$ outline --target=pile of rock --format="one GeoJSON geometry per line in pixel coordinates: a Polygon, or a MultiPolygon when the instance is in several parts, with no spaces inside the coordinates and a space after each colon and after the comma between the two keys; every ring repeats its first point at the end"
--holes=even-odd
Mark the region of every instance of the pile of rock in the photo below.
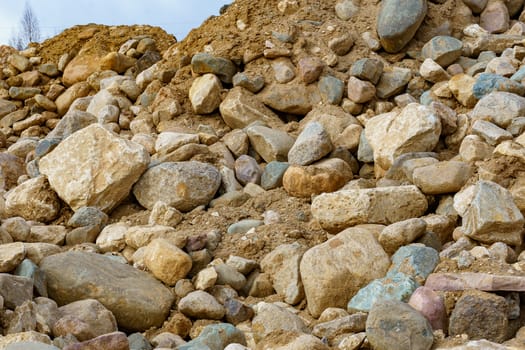
{"type": "MultiPolygon", "coordinates": [[[[525,349],[524,309],[520,301],[525,288],[525,254],[523,250],[525,174],[525,46],[523,1],[383,0],[380,7],[350,0],[318,2],[286,0],[265,2],[266,7],[241,0],[231,5],[222,16],[209,20],[186,40],[160,52],[155,37],[113,29],[123,41],[115,50],[94,55],[88,50],[61,55],[57,62],[43,62],[49,43],[20,52],[2,50],[0,77],[0,188],[0,271],[1,349],[298,349],[525,349]],[[189,54],[190,40],[218,23],[239,33],[255,29],[241,14],[251,10],[277,20],[266,26],[261,46],[246,44],[241,58],[237,46],[230,57],[196,43],[189,54]],[[465,15],[461,33],[447,20],[432,30],[422,21],[447,8],[465,15]],[[375,28],[357,38],[346,30],[373,15],[375,28]],[[310,210],[290,218],[294,199],[306,202],[310,210]],[[268,208],[280,195],[286,205],[268,208]],[[249,247],[257,252],[244,255],[239,246],[249,247]],[[251,205],[264,217],[249,214],[251,205]]],[[[74,35],[89,38],[97,32],[88,28],[74,35]]]]}

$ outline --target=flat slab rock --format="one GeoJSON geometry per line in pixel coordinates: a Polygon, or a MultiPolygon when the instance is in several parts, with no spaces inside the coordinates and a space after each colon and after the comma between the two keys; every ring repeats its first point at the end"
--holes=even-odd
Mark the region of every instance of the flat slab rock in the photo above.
{"type": "Polygon", "coordinates": [[[525,292],[525,276],[501,275],[494,275],[486,273],[465,272],[461,273],[434,273],[429,275],[426,281],[425,286],[434,290],[447,291],[453,291],[475,289],[485,291],[506,291],[525,292]]]}
{"type": "Polygon", "coordinates": [[[120,328],[132,331],[143,331],[152,327],[159,327],[169,314],[174,297],[170,290],[152,276],[144,272],[127,265],[97,254],[81,252],[66,252],[49,256],[43,259],[40,266],[47,278],[49,296],[60,305],[65,305],[82,299],[96,299],[114,314],[120,328]]]}

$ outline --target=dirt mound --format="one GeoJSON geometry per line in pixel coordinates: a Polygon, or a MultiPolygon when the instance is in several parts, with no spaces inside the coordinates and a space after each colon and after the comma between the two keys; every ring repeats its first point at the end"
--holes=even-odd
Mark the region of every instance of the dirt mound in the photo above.
{"type": "Polygon", "coordinates": [[[79,53],[88,54],[106,53],[113,51],[118,51],[119,47],[129,39],[140,37],[150,37],[156,41],[157,49],[162,52],[175,43],[176,39],[173,35],[166,33],[162,28],[146,25],[138,25],[128,26],[124,25],[116,26],[111,26],[95,24],[89,24],[85,25],[78,25],[65,30],[61,33],[45,41],[37,47],[37,54],[42,57],[44,62],[57,62],[61,55],[68,52],[74,56],[79,53]]]}

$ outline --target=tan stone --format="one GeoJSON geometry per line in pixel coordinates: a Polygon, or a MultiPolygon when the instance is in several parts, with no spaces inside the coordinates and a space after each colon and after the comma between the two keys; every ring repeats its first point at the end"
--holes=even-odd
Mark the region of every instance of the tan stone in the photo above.
{"type": "Polygon", "coordinates": [[[423,215],[428,207],[426,198],[416,186],[397,186],[393,187],[382,187],[367,189],[342,190],[332,193],[325,193],[313,198],[311,209],[313,217],[319,222],[324,229],[333,232],[338,232],[348,227],[360,224],[370,223],[381,224],[390,224],[423,215]]]}
{"type": "Polygon", "coordinates": [[[390,264],[390,259],[375,238],[377,228],[360,226],[347,229],[325,242],[310,249],[304,254],[300,264],[300,271],[305,290],[308,310],[313,317],[317,318],[327,307],[339,307],[344,308],[350,299],[363,287],[373,280],[384,276],[390,264]]]}
{"type": "Polygon", "coordinates": [[[341,159],[335,158],[331,158],[306,166],[291,165],[286,171],[283,177],[283,185],[288,194],[297,197],[307,197],[325,192],[333,192],[339,189],[352,179],[352,172],[349,165],[341,159]]]}
{"type": "Polygon", "coordinates": [[[464,106],[470,108],[475,107],[477,100],[473,93],[473,87],[476,80],[472,77],[466,74],[457,74],[450,79],[448,84],[449,88],[457,100],[464,106]]]}
{"type": "Polygon", "coordinates": [[[137,60],[124,54],[119,53],[115,52],[110,52],[100,60],[100,70],[102,71],[107,70],[111,70],[116,72],[120,74],[124,73],[127,69],[134,65],[137,60]]]}
{"type": "Polygon", "coordinates": [[[96,239],[96,243],[102,252],[117,252],[121,251],[126,247],[125,238],[128,227],[125,223],[118,222],[118,223],[111,224],[104,227],[96,239]]]}
{"type": "Polygon", "coordinates": [[[189,96],[194,112],[198,114],[207,114],[211,113],[217,109],[221,102],[221,93],[222,85],[219,78],[213,74],[206,74],[195,79],[192,84],[189,91],[189,96]]]}
{"type": "Polygon", "coordinates": [[[146,266],[152,273],[155,277],[171,287],[179,280],[184,278],[191,269],[192,265],[192,260],[189,255],[166,239],[158,238],[151,241],[146,247],[144,253],[144,262],[146,266]]]}
{"type": "Polygon", "coordinates": [[[411,243],[425,233],[427,226],[426,222],[420,218],[413,218],[391,224],[381,231],[381,233],[377,239],[387,253],[391,255],[396,252],[398,248],[411,243]]]}
{"type": "Polygon", "coordinates": [[[7,212],[9,216],[20,216],[27,220],[31,220],[43,222],[47,222],[51,221],[57,217],[61,207],[59,199],[56,193],[52,190],[48,181],[45,176],[40,176],[26,181],[16,187],[7,194],[5,203],[7,212]]]}
{"type": "Polygon", "coordinates": [[[30,234],[26,241],[32,243],[47,243],[57,245],[63,245],[67,233],[67,229],[63,226],[59,225],[33,225],[30,230],[30,234]]]}
{"type": "Polygon", "coordinates": [[[16,268],[22,261],[26,255],[26,250],[23,243],[19,242],[13,243],[0,244],[0,273],[10,272],[16,268]]]}
{"type": "Polygon", "coordinates": [[[347,93],[350,100],[356,103],[365,103],[369,101],[375,97],[376,89],[374,85],[368,81],[364,81],[352,76],[349,78],[348,85],[347,93]]]}
{"type": "Polygon", "coordinates": [[[241,87],[235,87],[229,91],[226,97],[220,105],[220,112],[223,119],[226,124],[233,129],[239,128],[243,128],[256,121],[261,121],[271,127],[276,127],[283,126],[284,124],[281,119],[261,102],[256,95],[241,87]]]}
{"type": "Polygon", "coordinates": [[[439,117],[436,116],[430,108],[416,103],[408,104],[400,113],[392,112],[379,115],[368,120],[365,129],[366,138],[373,150],[375,164],[384,170],[389,169],[395,158],[404,153],[431,151],[437,146],[441,132],[441,123],[439,117]]]}
{"type": "Polygon", "coordinates": [[[294,138],[284,131],[276,129],[272,129],[261,125],[254,125],[247,128],[246,132],[249,138],[250,143],[257,153],[268,163],[272,161],[286,161],[288,153],[294,143],[294,138]]]}
{"type": "Polygon", "coordinates": [[[41,159],[39,165],[41,173],[47,176],[52,187],[67,204],[74,210],[86,206],[94,206],[104,211],[108,211],[112,209],[129,194],[132,186],[146,169],[149,163],[149,154],[142,146],[121,138],[97,124],[93,124],[72,135],[62,142],[51,152],[41,159]]]}
{"type": "Polygon", "coordinates": [[[158,225],[145,225],[143,226],[133,226],[128,228],[125,235],[125,241],[127,245],[135,249],[146,246],[155,239],[160,238],[168,240],[177,247],[182,248],[186,245],[187,239],[187,233],[175,230],[173,227],[158,225]]]}
{"type": "Polygon", "coordinates": [[[420,188],[423,193],[428,194],[441,194],[459,191],[471,176],[473,171],[470,165],[464,162],[452,161],[445,161],[421,167],[419,167],[413,171],[413,183],[420,188]]]}
{"type": "Polygon", "coordinates": [[[63,81],[66,86],[69,87],[76,83],[84,81],[94,72],[98,70],[100,65],[99,62],[100,58],[98,56],[90,55],[78,55],[69,62],[66,67],[63,74],[63,81]]]}
{"type": "Polygon", "coordinates": [[[71,86],[58,97],[55,102],[57,109],[58,115],[64,115],[68,110],[72,103],[79,98],[84,97],[88,95],[91,89],[88,83],[81,81],[71,86]]]}

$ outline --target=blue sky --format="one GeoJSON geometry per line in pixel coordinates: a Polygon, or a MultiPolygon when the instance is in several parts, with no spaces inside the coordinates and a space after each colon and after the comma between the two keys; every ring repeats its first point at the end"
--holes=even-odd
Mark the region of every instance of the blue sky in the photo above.
{"type": "MultiPolygon", "coordinates": [[[[229,0],[74,0],[29,0],[30,4],[39,21],[42,34],[45,38],[53,36],[65,29],[78,24],[94,23],[111,25],[124,24],[147,24],[161,27],[171,34],[175,35],[179,41],[183,39],[191,29],[197,27],[207,18],[211,15],[218,15],[220,7],[233,1],[229,0]]],[[[25,5],[25,0],[0,0],[0,44],[7,44],[13,32],[19,24],[25,5]]]]}

